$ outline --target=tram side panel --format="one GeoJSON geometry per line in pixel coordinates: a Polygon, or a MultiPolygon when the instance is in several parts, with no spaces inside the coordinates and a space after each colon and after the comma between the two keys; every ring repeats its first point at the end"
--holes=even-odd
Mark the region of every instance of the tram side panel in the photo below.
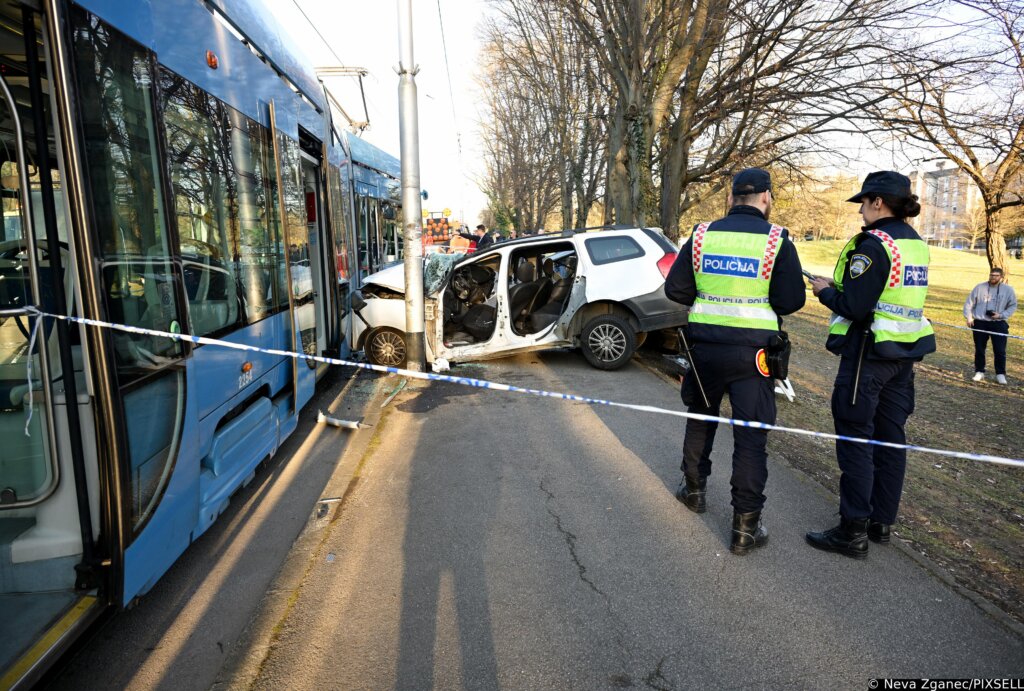
{"type": "MultiPolygon", "coordinates": [[[[161,331],[179,331],[272,349],[316,353],[316,307],[308,263],[309,241],[298,161],[298,123],[323,131],[310,107],[196,3],[175,3],[198,39],[184,45],[168,36],[173,24],[147,23],[133,13],[126,24],[151,31],[150,44],[170,49],[155,56],[89,12],[74,10],[82,103],[102,114],[93,125],[131,131],[105,131],[107,146],[96,136],[89,163],[98,228],[108,228],[108,319],[161,331]],[[217,36],[220,70],[214,72],[198,61],[189,62],[182,52],[211,32],[217,36]],[[254,79],[243,103],[237,100],[244,85],[231,77],[257,74],[261,70],[273,79],[254,79]],[[271,101],[278,107],[280,132],[262,107],[271,101]]],[[[179,343],[159,344],[159,336],[113,335],[119,360],[128,464],[131,524],[124,562],[123,603],[147,591],[190,543],[206,530],[227,505],[228,499],[296,426],[297,412],[313,396],[316,370],[288,358],[199,345],[189,355],[179,343]]],[[[105,4],[104,11],[117,15],[118,9],[105,4]]]]}
{"type": "MultiPolygon", "coordinates": [[[[202,335],[266,349],[315,353],[336,342],[344,353],[348,338],[325,330],[329,321],[348,318],[347,281],[357,245],[343,217],[351,206],[342,140],[332,134],[331,145],[342,153],[300,163],[300,132],[308,154],[331,132],[329,111],[308,85],[317,83],[312,69],[283,78],[270,64],[298,64],[288,60],[264,60],[200,0],[125,3],[108,0],[53,4],[68,15],[48,18],[13,5],[1,10],[9,48],[51,19],[56,25],[42,51],[55,62],[44,73],[61,130],[51,132],[54,174],[61,261],[70,313],[153,331],[202,335]],[[305,214],[309,182],[321,202],[314,218],[305,214]],[[336,307],[320,305],[337,282],[336,307]]],[[[191,543],[213,524],[231,496],[296,427],[298,412],[313,394],[317,372],[304,362],[283,356],[190,344],[154,334],[75,327],[71,343],[61,340],[60,356],[73,365],[74,375],[63,379],[54,354],[55,328],[43,326],[34,354],[20,346],[0,368],[6,401],[1,420],[12,439],[23,439],[24,412],[37,389],[30,447],[9,449],[0,460],[4,484],[3,527],[13,526],[8,559],[0,564],[2,610],[16,613],[0,638],[0,687],[10,679],[31,679],[108,604],[126,605],[149,590],[191,543]],[[75,505],[88,493],[84,534],[99,535],[109,577],[75,590],[75,571],[84,560],[75,505]],[[83,428],[82,444],[71,444],[63,390],[75,381],[83,428]],[[70,460],[75,447],[85,447],[86,478],[76,485],[70,460]],[[24,623],[45,597],[53,601],[35,627],[24,623]],[[22,353],[36,361],[35,379],[26,383],[22,353]],[[53,620],[63,627],[60,642],[45,631],[53,620]],[[25,650],[33,661],[27,666],[16,660],[25,650]],[[55,387],[38,392],[38,378],[55,387]]],[[[23,265],[31,202],[16,219],[5,214],[0,262],[9,299],[55,311],[46,298],[49,247],[40,245],[40,264],[27,274],[23,265]],[[30,281],[45,288],[41,299],[26,289],[30,281]]],[[[27,341],[29,324],[11,318],[0,323],[11,343],[27,341]]],[[[9,161],[22,136],[3,130],[9,161]]],[[[21,73],[4,73],[4,84],[21,73]]],[[[271,51],[289,50],[276,42],[271,51]]]]}

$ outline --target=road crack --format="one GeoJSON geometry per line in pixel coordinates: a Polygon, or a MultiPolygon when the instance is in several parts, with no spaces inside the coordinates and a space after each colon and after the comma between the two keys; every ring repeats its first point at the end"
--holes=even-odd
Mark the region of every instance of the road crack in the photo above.
{"type": "MultiPolygon", "coordinates": [[[[545,509],[554,520],[556,528],[565,541],[571,558],[576,567],[579,579],[592,591],[602,598],[609,618],[614,624],[613,628],[615,644],[619,648],[623,667],[628,669],[633,666],[634,655],[625,639],[625,634],[628,630],[627,624],[615,610],[611,599],[587,574],[587,568],[580,559],[577,549],[578,536],[564,526],[561,516],[553,507],[556,497],[546,486],[542,478],[538,487],[546,496],[545,509]]],[[[629,687],[634,685],[629,674],[622,673],[610,675],[609,681],[614,687],[629,687]]],[[[661,662],[656,671],[647,676],[647,680],[660,678],[661,662]]],[[[661,688],[652,686],[648,681],[648,687],[661,688]]]]}
{"type": "Polygon", "coordinates": [[[565,540],[571,557],[578,570],[579,579],[586,584],[594,592],[602,596],[610,608],[611,604],[609,597],[587,576],[587,568],[580,560],[576,548],[577,535],[565,528],[562,523],[561,516],[552,509],[551,504],[555,498],[554,494],[544,486],[544,481],[540,480],[539,488],[547,497],[545,507],[550,516],[554,517],[556,528],[565,540]]]}
{"type": "Polygon", "coordinates": [[[662,669],[666,661],[671,655],[666,655],[659,660],[654,671],[650,673],[645,677],[644,682],[648,687],[657,691],[674,691],[674,687],[670,681],[664,676],[662,669]]]}

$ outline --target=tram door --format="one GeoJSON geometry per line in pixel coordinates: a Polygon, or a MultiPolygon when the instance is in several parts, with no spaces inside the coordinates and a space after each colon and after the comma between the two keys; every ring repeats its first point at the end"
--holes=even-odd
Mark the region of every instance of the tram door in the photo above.
{"type": "Polygon", "coordinates": [[[0,689],[32,675],[40,658],[99,609],[98,581],[90,577],[99,529],[99,488],[94,427],[86,353],[80,327],[34,318],[32,308],[58,314],[76,313],[75,249],[69,226],[52,114],[51,89],[41,17],[10,2],[0,6],[0,44],[3,48],[3,68],[0,83],[0,191],[4,221],[0,241],[0,440],[0,646],[0,689]]]}
{"type": "MultiPolygon", "coordinates": [[[[282,201],[281,205],[283,233],[287,254],[287,270],[290,284],[289,299],[293,319],[292,330],[297,337],[293,347],[309,356],[318,354],[317,313],[313,274],[311,270],[311,250],[305,201],[304,167],[306,162],[300,143],[279,126],[277,108],[272,101],[270,105],[270,117],[279,188],[282,201]]],[[[315,386],[317,364],[312,360],[292,361],[294,397],[293,403],[297,412],[312,398],[315,386]]]]}
{"type": "MultiPolygon", "coordinates": [[[[329,312],[330,291],[326,289],[325,268],[331,265],[325,261],[325,254],[333,250],[324,243],[324,220],[322,216],[323,209],[319,163],[304,153],[302,167],[306,212],[308,245],[309,249],[309,266],[312,283],[312,292],[315,309],[315,331],[316,354],[321,355],[328,349],[328,336],[332,323],[329,312]]],[[[327,370],[327,364],[317,364],[318,375],[327,370]]]]}
{"type": "Polygon", "coordinates": [[[342,190],[350,189],[344,170],[340,165],[330,164],[328,168],[328,203],[334,246],[333,259],[334,273],[328,272],[328,279],[337,282],[336,304],[333,308],[338,320],[337,345],[339,355],[346,359],[351,351],[351,340],[352,318],[350,294],[358,275],[358,263],[353,255],[355,248],[351,231],[352,226],[350,216],[351,194],[343,194],[342,190]]]}

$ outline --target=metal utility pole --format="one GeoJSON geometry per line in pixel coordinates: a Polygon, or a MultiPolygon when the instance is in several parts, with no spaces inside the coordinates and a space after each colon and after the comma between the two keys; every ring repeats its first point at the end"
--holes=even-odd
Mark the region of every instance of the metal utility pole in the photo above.
{"type": "Polygon", "coordinates": [[[400,60],[398,70],[399,78],[401,183],[402,187],[406,322],[407,368],[414,371],[423,371],[425,367],[422,226],[418,130],[418,112],[415,74],[419,71],[414,62],[412,20],[412,0],[397,0],[398,7],[400,60]]]}

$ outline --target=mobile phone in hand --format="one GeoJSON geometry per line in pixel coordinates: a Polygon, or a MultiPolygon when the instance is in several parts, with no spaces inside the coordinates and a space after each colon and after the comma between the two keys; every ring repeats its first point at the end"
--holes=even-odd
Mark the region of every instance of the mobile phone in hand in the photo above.
{"type": "Polygon", "coordinates": [[[812,281],[818,278],[819,277],[815,275],[806,270],[802,270],[802,274],[808,279],[812,281]]]}

